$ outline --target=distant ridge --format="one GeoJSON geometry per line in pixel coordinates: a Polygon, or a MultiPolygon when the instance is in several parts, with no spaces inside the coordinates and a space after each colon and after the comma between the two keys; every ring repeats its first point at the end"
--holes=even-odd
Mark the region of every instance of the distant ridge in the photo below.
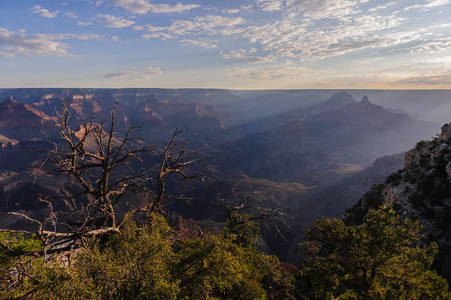
{"type": "Polygon", "coordinates": [[[325,104],[329,105],[332,104],[335,106],[339,105],[343,105],[352,104],[356,103],[356,102],[353,97],[349,93],[345,92],[339,92],[341,93],[336,93],[331,96],[330,99],[325,102],[325,104]]]}
{"type": "Polygon", "coordinates": [[[46,136],[42,129],[44,127],[50,129],[56,127],[52,117],[47,116],[44,112],[34,108],[29,104],[20,103],[16,101],[10,95],[5,102],[0,103],[0,134],[6,137],[21,140],[42,137],[46,136]]]}
{"type": "Polygon", "coordinates": [[[368,96],[366,95],[365,94],[361,100],[361,103],[370,104],[372,104],[369,100],[368,96]]]}

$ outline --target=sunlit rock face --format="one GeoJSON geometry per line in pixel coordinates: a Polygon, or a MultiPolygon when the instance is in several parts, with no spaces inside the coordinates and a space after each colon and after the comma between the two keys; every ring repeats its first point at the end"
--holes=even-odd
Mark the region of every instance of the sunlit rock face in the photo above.
{"type": "MultiPolygon", "coordinates": [[[[6,101],[0,104],[0,134],[12,139],[18,140],[38,138],[47,136],[49,131],[56,127],[53,119],[37,109],[33,108],[31,104],[24,104],[16,102],[11,96],[6,101]]],[[[15,144],[15,141],[10,143],[15,144]]]]}
{"type": "Polygon", "coordinates": [[[10,139],[4,136],[1,136],[0,134],[0,148],[3,149],[7,149],[15,147],[15,146],[19,145],[19,141],[18,140],[10,139]]]}

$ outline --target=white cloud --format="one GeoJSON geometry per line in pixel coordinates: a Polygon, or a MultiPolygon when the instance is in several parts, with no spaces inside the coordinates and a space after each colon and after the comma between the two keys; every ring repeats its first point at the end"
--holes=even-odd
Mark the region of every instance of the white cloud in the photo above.
{"type": "Polygon", "coordinates": [[[109,73],[103,76],[107,79],[111,78],[115,79],[120,78],[130,78],[140,73],[137,72],[135,71],[125,71],[121,72],[115,72],[109,73]]]}
{"type": "Polygon", "coordinates": [[[403,9],[406,11],[412,9],[423,7],[423,5],[417,4],[416,5],[408,6],[403,9]]]}
{"type": "Polygon", "coordinates": [[[110,15],[98,15],[99,18],[101,18],[105,19],[103,23],[106,27],[113,28],[122,28],[132,26],[136,22],[129,20],[124,19],[126,18],[121,17],[117,17],[110,15]]]}
{"type": "Polygon", "coordinates": [[[214,44],[209,42],[203,41],[199,41],[187,39],[185,39],[180,41],[180,43],[184,46],[196,46],[205,48],[209,49],[213,49],[217,48],[217,45],[214,44]]]}
{"type": "Polygon", "coordinates": [[[434,40],[432,40],[421,42],[416,45],[412,47],[412,51],[416,52],[419,51],[426,51],[429,53],[436,53],[445,51],[449,51],[451,48],[451,37],[447,37],[445,38],[441,38],[434,40]]]}
{"type": "Polygon", "coordinates": [[[86,22],[78,20],[77,25],[80,26],[88,26],[93,25],[93,22],[86,22]]]}
{"type": "Polygon", "coordinates": [[[395,2],[391,2],[389,3],[368,9],[368,12],[374,12],[385,9],[392,5],[396,4],[395,2]]]}
{"type": "Polygon", "coordinates": [[[357,11],[353,8],[356,8],[358,3],[354,0],[287,0],[287,6],[295,8],[303,12],[305,17],[310,17],[314,19],[327,18],[335,18],[339,19],[345,16],[357,13],[357,11]]]}
{"type": "Polygon", "coordinates": [[[201,7],[201,5],[194,4],[190,4],[184,5],[180,3],[175,5],[161,4],[151,4],[146,0],[111,0],[112,5],[121,7],[127,10],[137,14],[145,14],[150,12],[153,13],[179,13],[201,7]]]}
{"type": "MultiPolygon", "coordinates": [[[[369,0],[254,0],[254,4],[247,7],[241,7],[241,10],[249,10],[256,7],[264,10],[275,11],[282,7],[284,12],[282,17],[274,21],[267,20],[261,25],[257,22],[252,24],[241,17],[230,18],[216,15],[199,16],[192,19],[174,20],[167,26],[144,25],[132,27],[136,30],[146,30],[142,37],[146,39],[154,38],[165,39],[182,38],[181,44],[185,46],[198,46],[212,49],[221,47],[221,44],[234,39],[245,38],[249,42],[248,46],[259,50],[254,52],[237,48],[219,52],[224,59],[238,59],[247,62],[268,62],[284,59],[317,60],[348,53],[371,49],[402,49],[409,52],[413,44],[420,42],[430,30],[413,27],[409,29],[400,31],[401,25],[409,25],[410,20],[392,13],[387,13],[389,7],[397,3],[387,1],[383,3],[373,1],[374,5],[369,5],[369,0]],[[359,6],[366,2],[366,11],[364,14],[359,6]]],[[[427,5],[434,5],[443,4],[451,0],[430,0],[427,5]]],[[[419,47],[413,50],[421,51],[419,47]]],[[[444,44],[442,48],[450,45],[444,44]]]]}
{"type": "Polygon", "coordinates": [[[429,2],[425,4],[418,4],[410,6],[405,7],[404,10],[416,9],[419,8],[426,9],[426,10],[433,7],[436,7],[448,4],[450,3],[450,0],[429,0],[429,2]]]}
{"type": "Polygon", "coordinates": [[[312,73],[310,69],[303,68],[284,66],[274,66],[272,67],[261,67],[239,68],[228,69],[224,71],[229,72],[229,77],[235,78],[248,79],[268,81],[281,80],[293,78],[297,78],[302,76],[306,76],[312,73]]]}
{"type": "Polygon", "coordinates": [[[163,73],[159,67],[153,67],[149,66],[147,69],[147,71],[143,72],[141,75],[142,78],[147,78],[153,75],[158,75],[163,73]]]}
{"type": "Polygon", "coordinates": [[[128,71],[115,72],[109,73],[105,75],[104,76],[105,79],[143,79],[148,78],[152,76],[161,74],[163,73],[159,67],[153,67],[149,66],[148,68],[144,70],[128,71]]]}
{"type": "Polygon", "coordinates": [[[66,50],[69,46],[57,40],[67,39],[68,37],[64,35],[44,34],[27,34],[20,32],[9,31],[4,28],[0,28],[0,49],[3,57],[13,57],[17,55],[30,56],[68,56],[70,55],[66,50]]]}
{"type": "Polygon", "coordinates": [[[246,6],[241,6],[240,10],[241,9],[243,11],[251,10],[253,6],[254,5],[250,5],[246,6]]]}
{"type": "Polygon", "coordinates": [[[394,16],[368,15],[358,15],[351,19],[334,26],[327,25],[323,25],[317,22],[311,22],[299,23],[297,15],[271,24],[266,24],[262,26],[250,26],[244,30],[243,37],[248,38],[250,43],[256,44],[260,44],[261,51],[265,52],[268,56],[289,58],[298,57],[303,60],[313,60],[327,57],[361,49],[382,47],[386,47],[403,43],[419,38],[418,32],[386,33],[387,29],[398,27],[405,20],[394,16]]]}
{"type": "Polygon", "coordinates": [[[78,35],[72,34],[66,34],[65,36],[68,38],[73,38],[81,40],[86,40],[84,41],[91,40],[100,40],[100,36],[95,34],[82,34],[78,35]]]}
{"type": "MultiPolygon", "coordinates": [[[[365,14],[358,13],[358,4],[365,1],[351,0],[281,0],[281,5],[285,3],[292,8],[282,19],[262,25],[248,25],[242,17],[230,18],[214,15],[203,16],[188,20],[174,20],[170,26],[154,26],[150,25],[134,26],[135,30],[144,30],[149,31],[141,37],[148,39],[153,38],[164,39],[186,37],[181,45],[196,45],[209,48],[213,45],[219,47],[219,41],[224,41],[228,38],[234,39],[238,36],[246,38],[252,47],[259,48],[258,54],[247,52],[242,49],[221,52],[222,57],[226,59],[240,59],[247,62],[263,62],[274,61],[279,58],[298,58],[302,60],[315,60],[359,50],[368,49],[386,48],[411,42],[420,39],[423,34],[415,30],[399,32],[393,30],[408,20],[395,15],[385,15],[374,12],[365,14]],[[323,21],[319,18],[333,18],[337,18],[332,24],[323,21]],[[215,37],[218,42],[208,42],[208,36],[215,37]],[[201,36],[201,40],[194,38],[201,36]],[[307,13],[310,17],[306,18],[307,13]]],[[[261,6],[268,0],[256,0],[256,4],[261,6]]],[[[376,6],[377,10],[382,10],[383,6],[376,6]]],[[[394,5],[392,1],[384,6],[394,5]]]]}
{"type": "Polygon", "coordinates": [[[239,59],[245,61],[245,62],[256,63],[270,62],[273,61],[273,58],[269,57],[250,55],[251,54],[257,52],[257,49],[253,48],[252,48],[248,50],[242,49],[240,49],[236,51],[233,50],[228,53],[221,53],[222,57],[226,59],[239,59]]]}
{"type": "Polygon", "coordinates": [[[156,32],[158,33],[154,33],[144,34],[143,33],[142,38],[147,40],[153,38],[159,38],[163,40],[172,39],[178,38],[177,37],[172,35],[160,32],[156,32]]]}
{"type": "Polygon", "coordinates": [[[36,5],[31,9],[33,13],[38,14],[43,17],[48,18],[52,18],[56,17],[59,12],[59,11],[50,12],[49,10],[43,8],[39,5],[36,5]]]}
{"type": "Polygon", "coordinates": [[[29,57],[36,56],[74,56],[66,51],[70,47],[59,40],[64,40],[74,38],[74,39],[85,40],[100,39],[98,35],[90,34],[82,34],[78,35],[74,34],[26,34],[24,30],[14,31],[10,31],[4,28],[0,28],[0,56],[5,57],[14,57],[17,55],[21,55],[29,57]]]}
{"type": "Polygon", "coordinates": [[[375,57],[367,59],[363,60],[360,60],[359,63],[361,64],[372,65],[381,61],[383,59],[380,57],[375,57]]]}
{"type": "Polygon", "coordinates": [[[0,52],[0,57],[9,58],[13,58],[14,56],[14,54],[2,52],[0,52]]]}
{"type": "MultiPolygon", "coordinates": [[[[197,17],[192,20],[176,20],[172,22],[171,26],[154,26],[150,25],[136,26],[133,27],[134,30],[145,30],[150,32],[142,35],[142,39],[159,38],[163,40],[168,39],[173,39],[188,35],[193,36],[234,36],[243,33],[243,28],[238,27],[246,22],[240,17],[234,18],[230,18],[212,15],[197,17]]],[[[212,49],[217,47],[214,41],[207,41],[204,37],[201,41],[191,38],[181,40],[183,46],[193,45],[212,49]]]]}
{"type": "Polygon", "coordinates": [[[424,62],[424,64],[429,65],[434,64],[440,67],[441,66],[446,66],[447,68],[451,68],[451,56],[447,56],[445,57],[439,57],[427,59],[424,62]]]}
{"type": "Polygon", "coordinates": [[[445,5],[450,3],[450,1],[448,0],[433,0],[429,1],[430,2],[426,4],[423,6],[427,8],[434,7],[445,5]]]}
{"type": "Polygon", "coordinates": [[[133,30],[137,31],[140,30],[145,30],[145,27],[143,26],[133,26],[132,29],[133,30]]]}
{"type": "Polygon", "coordinates": [[[240,12],[240,10],[238,9],[230,9],[226,10],[223,10],[224,13],[231,14],[235,14],[240,12]]]}
{"type": "MultiPolygon", "coordinates": [[[[244,28],[239,28],[239,25],[245,24],[244,18],[230,18],[212,15],[197,17],[192,20],[176,20],[169,26],[160,26],[162,27],[147,25],[133,27],[134,30],[146,30],[150,33],[143,34],[141,38],[145,39],[158,38],[164,40],[169,39],[173,39],[188,35],[193,36],[233,36],[243,32],[244,28]]],[[[218,47],[214,41],[209,41],[203,37],[201,40],[196,40],[192,38],[185,38],[180,41],[183,46],[194,46],[203,47],[209,49],[214,49],[218,47]]]]}
{"type": "Polygon", "coordinates": [[[281,0],[256,0],[258,7],[264,11],[279,11],[283,9],[284,7],[284,6],[281,0]]]}
{"type": "Polygon", "coordinates": [[[66,13],[66,16],[69,18],[73,19],[77,19],[77,15],[71,12],[67,12],[69,13],[66,13]]]}

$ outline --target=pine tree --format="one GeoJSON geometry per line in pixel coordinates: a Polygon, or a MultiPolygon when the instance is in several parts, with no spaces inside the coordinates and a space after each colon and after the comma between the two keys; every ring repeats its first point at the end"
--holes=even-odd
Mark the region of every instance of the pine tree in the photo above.
{"type": "Polygon", "coordinates": [[[308,257],[304,262],[299,280],[299,284],[303,292],[311,299],[385,299],[451,299],[446,281],[435,272],[430,270],[434,256],[437,252],[437,247],[434,243],[425,248],[420,246],[418,232],[420,228],[418,223],[410,220],[400,223],[399,218],[391,207],[383,207],[378,210],[373,210],[369,212],[361,226],[346,226],[342,220],[324,218],[317,220],[312,228],[306,230],[304,240],[300,246],[308,257]]]}

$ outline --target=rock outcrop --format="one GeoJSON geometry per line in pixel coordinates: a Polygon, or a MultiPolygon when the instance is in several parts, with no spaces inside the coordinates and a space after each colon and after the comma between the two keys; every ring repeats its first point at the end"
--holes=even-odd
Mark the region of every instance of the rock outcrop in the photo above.
{"type": "Polygon", "coordinates": [[[170,219],[169,224],[173,231],[173,239],[176,241],[182,242],[188,239],[194,239],[199,237],[203,235],[201,228],[192,220],[183,219],[183,218],[179,216],[174,219],[170,219]]]}
{"type": "MultiPolygon", "coordinates": [[[[0,134],[12,139],[18,140],[27,139],[31,139],[41,137],[47,137],[50,131],[55,128],[55,123],[52,117],[47,116],[45,113],[34,108],[29,104],[25,104],[17,102],[10,96],[6,101],[0,104],[0,134]]],[[[14,145],[14,142],[10,143],[14,145]]]]}
{"type": "Polygon", "coordinates": [[[405,165],[403,169],[388,176],[385,183],[373,186],[371,190],[362,197],[359,202],[345,213],[345,221],[350,224],[360,224],[369,209],[376,209],[382,205],[393,205],[395,209],[403,219],[418,220],[422,228],[421,234],[422,238],[421,243],[428,244],[435,241],[440,248],[434,265],[438,272],[451,282],[451,226],[449,222],[451,214],[451,126],[447,124],[443,127],[440,135],[430,141],[419,141],[415,148],[407,152],[405,156],[405,165]]]}
{"type": "Polygon", "coordinates": [[[18,145],[19,143],[19,141],[17,140],[11,139],[4,136],[0,135],[0,149],[4,149],[11,148],[18,145]]]}
{"type": "Polygon", "coordinates": [[[368,96],[366,95],[364,95],[361,101],[361,103],[366,104],[372,104],[369,100],[368,96]]]}

